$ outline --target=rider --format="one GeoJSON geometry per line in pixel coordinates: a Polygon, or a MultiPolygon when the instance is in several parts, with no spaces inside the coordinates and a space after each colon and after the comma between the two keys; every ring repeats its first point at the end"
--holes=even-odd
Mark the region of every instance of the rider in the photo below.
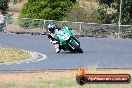
{"type": "Polygon", "coordinates": [[[60,45],[59,40],[55,38],[55,36],[59,31],[60,30],[62,29],[60,28],[59,28],[54,24],[49,24],[48,27],[48,33],[49,31],[48,38],[49,38],[51,43],[54,44],[55,48],[57,53],[59,53],[61,49],[64,49],[64,47],[60,45]]]}

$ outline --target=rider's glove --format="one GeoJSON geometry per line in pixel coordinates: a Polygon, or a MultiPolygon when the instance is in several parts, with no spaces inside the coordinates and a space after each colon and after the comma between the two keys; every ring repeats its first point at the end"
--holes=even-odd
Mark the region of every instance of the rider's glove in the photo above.
{"type": "Polygon", "coordinates": [[[53,37],[49,34],[48,33],[48,38],[51,39],[53,37]]]}

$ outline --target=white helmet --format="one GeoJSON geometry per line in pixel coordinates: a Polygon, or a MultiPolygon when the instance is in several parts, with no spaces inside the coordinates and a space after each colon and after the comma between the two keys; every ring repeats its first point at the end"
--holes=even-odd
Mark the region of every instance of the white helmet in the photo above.
{"type": "Polygon", "coordinates": [[[56,25],[54,24],[49,24],[48,27],[48,29],[52,34],[56,28],[56,25]]]}

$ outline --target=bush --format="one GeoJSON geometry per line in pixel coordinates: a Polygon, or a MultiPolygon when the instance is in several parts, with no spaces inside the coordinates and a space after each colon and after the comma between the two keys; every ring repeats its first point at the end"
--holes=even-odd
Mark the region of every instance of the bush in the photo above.
{"type": "MultiPolygon", "coordinates": [[[[19,16],[21,18],[26,18],[39,19],[54,20],[61,20],[66,17],[66,13],[70,11],[73,5],[76,1],[77,0],[61,0],[63,1],[59,0],[27,0],[27,1],[22,7],[22,9],[19,16]]],[[[37,21],[30,22],[30,20],[19,20],[19,26],[24,27],[26,26],[26,28],[30,26],[35,27],[37,27],[41,25],[42,21],[41,22],[41,23],[37,21]]]]}
{"type": "Polygon", "coordinates": [[[73,5],[73,2],[76,0],[61,0],[63,1],[57,0],[27,0],[27,1],[22,7],[22,9],[20,13],[20,17],[23,18],[27,18],[40,19],[55,20],[61,20],[65,17],[67,12],[70,10],[73,5]]]}

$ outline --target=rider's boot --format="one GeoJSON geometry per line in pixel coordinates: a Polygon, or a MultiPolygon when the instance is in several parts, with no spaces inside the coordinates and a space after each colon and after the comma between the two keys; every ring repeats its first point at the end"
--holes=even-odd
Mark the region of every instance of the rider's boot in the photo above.
{"type": "Polygon", "coordinates": [[[56,50],[56,53],[59,53],[60,51],[58,47],[56,50]]]}

